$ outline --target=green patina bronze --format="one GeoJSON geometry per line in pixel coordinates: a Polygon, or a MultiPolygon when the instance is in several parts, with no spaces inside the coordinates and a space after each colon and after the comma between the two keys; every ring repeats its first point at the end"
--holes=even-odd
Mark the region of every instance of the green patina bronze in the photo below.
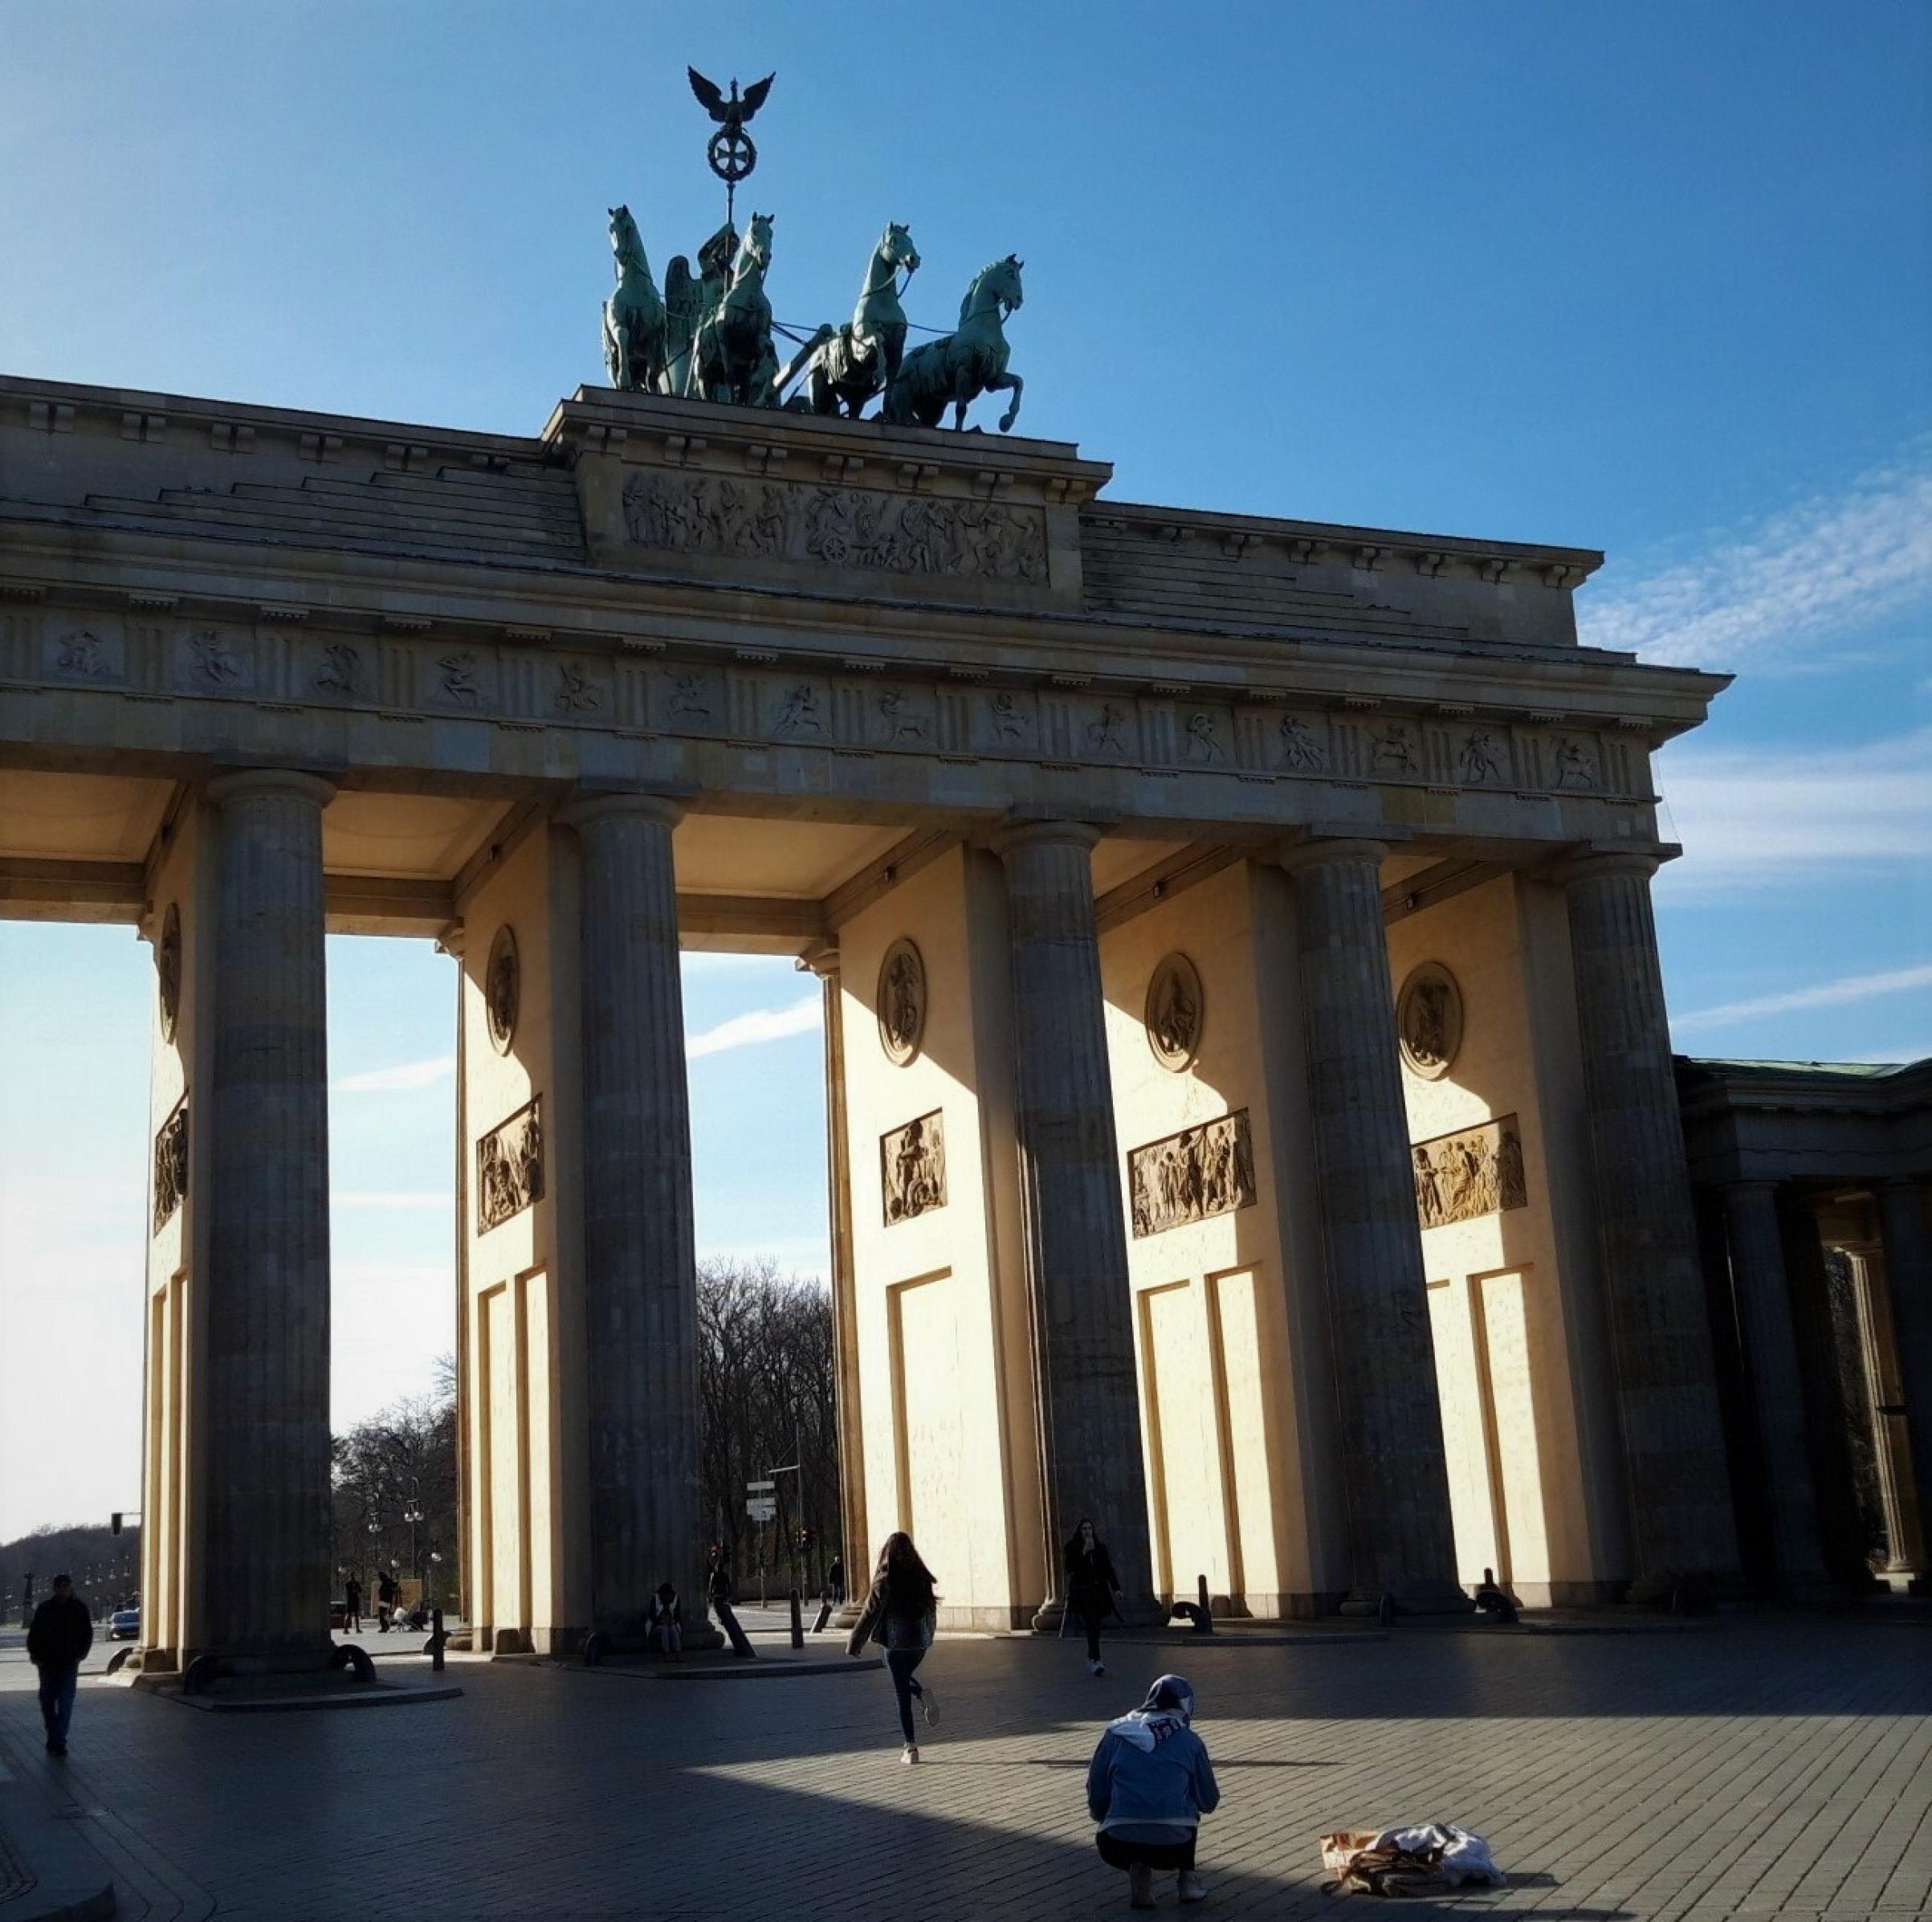
{"type": "Polygon", "coordinates": [[[772,308],[763,284],[772,259],[773,216],[754,213],[733,263],[730,284],[718,302],[706,311],[697,325],[691,350],[687,392],[693,397],[755,406],[776,406],[776,357],[772,339],[772,308]]]}
{"type": "Polygon", "coordinates": [[[806,377],[804,394],[789,403],[821,415],[836,414],[842,405],[850,418],[858,418],[865,405],[887,388],[899,373],[907,329],[897,275],[902,267],[909,276],[920,264],[916,247],[905,225],[889,223],[873,251],[851,320],[840,328],[823,325],[780,373],[776,386],[781,394],[801,373],[806,377]]]}
{"type": "Polygon", "coordinates": [[[666,310],[652,279],[638,230],[626,205],[607,210],[617,287],[602,308],[602,345],[609,385],[622,391],[650,391],[659,385],[664,363],[666,328],[666,310]]]}
{"type": "Polygon", "coordinates": [[[897,378],[887,388],[881,418],[896,424],[937,426],[948,404],[955,409],[954,426],[962,428],[969,403],[984,392],[1011,390],[1013,401],[998,423],[1001,432],[1009,431],[1019,411],[1024,382],[1008,369],[1009,348],[1004,333],[1004,319],[1022,304],[1021,261],[1010,255],[983,269],[970,285],[962,304],[957,331],[920,345],[905,358],[897,378]]]}

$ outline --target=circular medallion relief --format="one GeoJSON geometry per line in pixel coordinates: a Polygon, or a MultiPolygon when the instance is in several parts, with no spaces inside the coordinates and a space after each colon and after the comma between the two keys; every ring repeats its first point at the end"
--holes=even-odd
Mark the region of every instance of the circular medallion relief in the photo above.
{"type": "Polygon", "coordinates": [[[927,1012],[927,980],[921,953],[911,938],[901,937],[890,946],[882,961],[878,981],[876,1002],[880,1043],[891,1060],[903,1067],[912,1061],[919,1051],[927,1012]]]}
{"type": "Polygon", "coordinates": [[[499,1053],[507,1053],[513,1038],[518,1018],[520,995],[520,965],[513,928],[506,924],[499,927],[493,940],[487,966],[484,990],[487,1022],[491,1041],[499,1053]]]}
{"type": "Polygon", "coordinates": [[[1145,1029],[1151,1052],[1164,1067],[1178,1073],[1190,1066],[1198,1054],[1205,1007],[1202,985],[1196,966],[1184,953],[1169,953],[1156,965],[1149,981],[1144,1010],[1145,1029]]]}
{"type": "Polygon", "coordinates": [[[1460,1047],[1463,1030],[1463,1003],[1455,978],[1439,963],[1430,961],[1418,965],[1405,979],[1397,998],[1397,1022],[1400,1051],[1404,1066],[1419,1078],[1434,1081],[1448,1072],[1460,1047]]]}
{"type": "Polygon", "coordinates": [[[178,1018],[181,973],[181,937],[178,907],[171,902],[166,911],[161,941],[157,953],[158,1013],[162,1040],[173,1042],[178,1018]]]}

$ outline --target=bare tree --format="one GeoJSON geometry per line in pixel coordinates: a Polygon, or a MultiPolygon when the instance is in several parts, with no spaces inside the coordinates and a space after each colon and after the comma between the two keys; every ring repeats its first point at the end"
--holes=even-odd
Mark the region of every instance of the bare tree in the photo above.
{"type": "Polygon", "coordinates": [[[439,1363],[434,1392],[404,1398],[333,1440],[332,1542],[338,1585],[352,1573],[367,1578],[377,1568],[392,1568],[423,1580],[425,1597],[433,1602],[450,1602],[456,1561],[456,1413],[452,1367],[439,1363]]]}
{"type": "Polygon", "coordinates": [[[764,1556],[783,1586],[797,1578],[809,1592],[817,1588],[832,1557],[842,1553],[834,1394],[834,1361],[829,1296],[820,1283],[781,1275],[772,1261],[702,1260],[699,1271],[699,1369],[703,1431],[703,1498],[713,1539],[724,1545],[741,1584],[764,1556]],[[744,1515],[745,1483],[765,1478],[775,1480],[778,1516],[763,1530],[744,1515]],[[801,1560],[795,1549],[801,1527],[812,1529],[815,1547],[801,1560]],[[772,1468],[800,1463],[801,1473],[769,1475],[772,1468]]]}

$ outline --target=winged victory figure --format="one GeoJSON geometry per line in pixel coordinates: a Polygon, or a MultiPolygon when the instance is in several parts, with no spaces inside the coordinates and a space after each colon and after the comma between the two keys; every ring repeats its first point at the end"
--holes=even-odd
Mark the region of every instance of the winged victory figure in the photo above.
{"type": "Polygon", "coordinates": [[[736,80],[732,80],[728,100],[716,84],[687,66],[687,72],[694,95],[715,121],[730,134],[738,134],[762,105],[774,81],[775,73],[747,88],[740,97],[736,80]]]}

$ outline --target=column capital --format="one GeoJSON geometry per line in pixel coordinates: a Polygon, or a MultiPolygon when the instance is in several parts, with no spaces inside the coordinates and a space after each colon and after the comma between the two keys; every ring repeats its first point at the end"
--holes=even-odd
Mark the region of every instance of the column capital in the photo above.
{"type": "Polygon", "coordinates": [[[796,957],[796,967],[800,971],[809,972],[821,980],[835,980],[839,977],[841,965],[840,952],[836,941],[821,941],[815,943],[796,957]]]}
{"type": "Polygon", "coordinates": [[[1335,863],[1364,863],[1379,867],[1391,851],[1388,841],[1365,837],[1335,836],[1289,839],[1277,843],[1271,854],[1275,863],[1290,874],[1310,867],[1335,863]]]}
{"type": "Polygon", "coordinates": [[[1579,882],[1625,876],[1648,881],[1656,874],[1665,857],[1662,851],[1653,848],[1583,847],[1555,861],[1547,871],[1550,878],[1564,886],[1579,882]]]}
{"type": "Polygon", "coordinates": [[[559,807],[555,818],[564,825],[579,829],[591,822],[630,815],[639,816],[668,828],[675,828],[686,814],[681,799],[664,794],[636,790],[579,793],[559,807]]]}
{"type": "Polygon", "coordinates": [[[1043,846],[1071,846],[1089,852],[1105,834],[1105,827],[1088,822],[1054,819],[1025,819],[1009,822],[995,829],[988,837],[988,845],[1001,859],[1023,848],[1043,846]]]}
{"type": "Polygon", "coordinates": [[[460,960],[465,953],[468,932],[467,922],[457,919],[447,924],[436,937],[434,945],[438,953],[460,960]]]}
{"type": "Polygon", "coordinates": [[[219,773],[207,783],[206,794],[215,806],[225,808],[236,801],[277,794],[310,800],[319,807],[326,806],[337,791],[336,785],[324,777],[302,770],[262,768],[237,770],[219,773]]]}

